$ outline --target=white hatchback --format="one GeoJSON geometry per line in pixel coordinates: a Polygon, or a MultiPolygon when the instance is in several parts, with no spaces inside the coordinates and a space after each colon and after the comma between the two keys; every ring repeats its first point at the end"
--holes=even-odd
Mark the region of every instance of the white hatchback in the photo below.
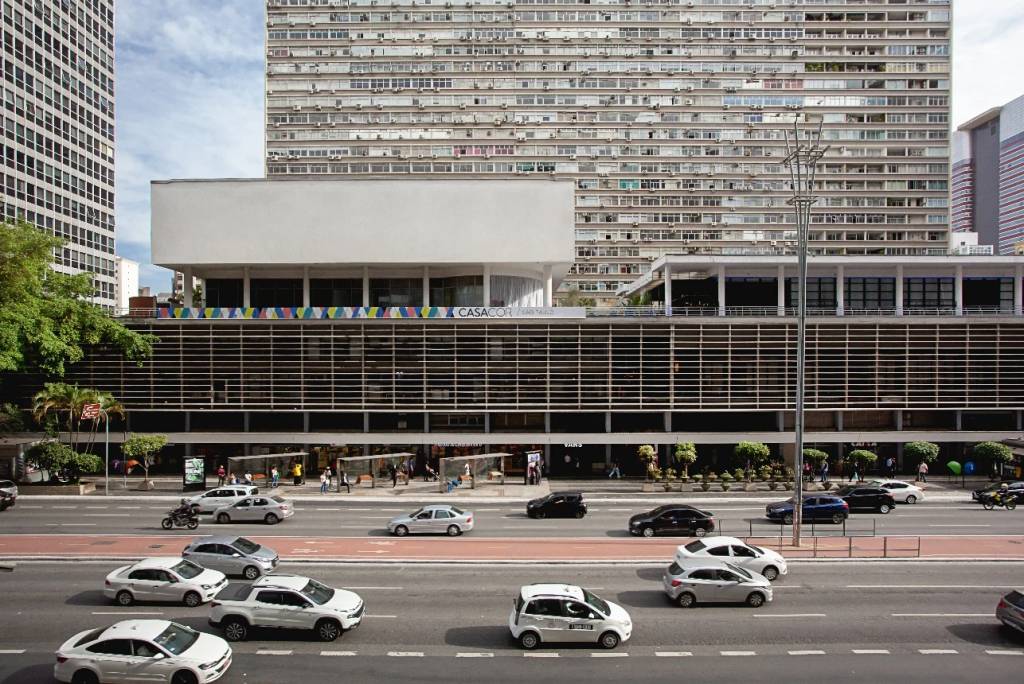
{"type": "Polygon", "coordinates": [[[555,584],[534,584],[522,587],[514,602],[514,608],[509,617],[509,628],[512,635],[524,649],[532,650],[543,643],[594,643],[611,650],[631,637],[632,623],[629,615],[621,606],[601,599],[587,590],[575,585],[555,584]]]}
{"type": "Polygon", "coordinates": [[[232,651],[226,641],[219,637],[201,632],[180,624],[164,620],[126,620],[108,627],[77,633],[57,649],[54,676],[58,682],[78,684],[97,684],[107,682],[153,681],[174,684],[207,684],[221,678],[232,664],[232,651]]]}
{"type": "Polygon", "coordinates": [[[677,547],[674,561],[682,566],[692,559],[716,559],[734,564],[747,570],[762,575],[770,581],[776,580],[779,576],[788,574],[787,562],[782,555],[773,550],[749,544],[739,539],[731,537],[721,536],[717,537],[706,537],[677,547]]]}
{"type": "Polygon", "coordinates": [[[129,606],[138,601],[169,602],[180,603],[192,607],[208,602],[227,584],[227,577],[219,571],[203,568],[188,560],[170,557],[143,559],[134,564],[117,568],[105,578],[104,595],[123,606],[129,606]]]}
{"type": "Polygon", "coordinates": [[[894,500],[898,503],[914,504],[925,499],[924,491],[917,485],[903,481],[895,480],[877,480],[870,483],[872,486],[876,486],[886,490],[892,495],[894,500]]]}
{"type": "Polygon", "coordinates": [[[226,485],[187,499],[188,503],[199,513],[212,513],[221,507],[231,505],[248,496],[258,495],[259,491],[257,487],[248,485],[226,485]]]}

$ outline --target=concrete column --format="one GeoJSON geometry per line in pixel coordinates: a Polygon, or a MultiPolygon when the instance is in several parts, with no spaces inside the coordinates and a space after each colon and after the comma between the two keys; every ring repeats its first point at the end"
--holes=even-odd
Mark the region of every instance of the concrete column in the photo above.
{"type": "Polygon", "coordinates": [[[785,316],[785,265],[778,265],[777,284],[777,307],[779,316],[785,316]]]}
{"type": "Polygon", "coordinates": [[[422,306],[426,307],[431,306],[430,301],[430,277],[429,266],[423,266],[422,285],[422,306]]]}
{"type": "Polygon", "coordinates": [[[665,316],[672,316],[672,280],[671,265],[666,262],[664,269],[664,287],[665,293],[664,298],[665,316]]]}
{"type": "MultiPolygon", "coordinates": [[[[544,446],[544,458],[545,464],[544,471],[544,475],[550,477],[551,459],[551,445],[547,442],[544,446]]],[[[551,430],[551,419],[550,412],[545,412],[544,417],[544,426],[545,434],[550,434],[551,430]]]]}
{"type": "Polygon", "coordinates": [[[836,281],[836,294],[837,298],[836,303],[836,312],[837,316],[845,316],[845,268],[842,264],[837,266],[836,281]]]}
{"type": "Polygon", "coordinates": [[[484,433],[488,435],[491,431],[491,413],[484,413],[484,433]]]}
{"type": "Polygon", "coordinates": [[[1024,411],[1018,410],[1016,413],[1016,430],[1024,430],[1024,411]]]}
{"type": "Polygon", "coordinates": [[[251,307],[251,285],[250,270],[247,266],[243,268],[243,307],[247,308],[251,307]]]}
{"type": "Polygon", "coordinates": [[[544,286],[544,306],[549,307],[553,306],[552,301],[553,294],[552,267],[549,265],[545,265],[543,270],[544,286]]]}
{"type": "Polygon", "coordinates": [[[1024,266],[1017,265],[1015,269],[1014,286],[1014,315],[1019,316],[1024,315],[1024,266]]]}
{"type": "Polygon", "coordinates": [[[718,304],[719,316],[726,316],[726,307],[725,264],[719,264],[717,270],[717,282],[718,304]]]}
{"type": "Polygon", "coordinates": [[[491,305],[491,290],[490,286],[491,268],[489,264],[483,264],[483,299],[482,306],[487,307],[491,305]]]}
{"type": "MultiPolygon", "coordinates": [[[[605,448],[605,460],[606,466],[610,467],[612,458],[612,447],[610,443],[606,443],[605,448]]],[[[611,412],[605,412],[605,433],[609,435],[612,431],[612,423],[611,412]]]]}
{"type": "Polygon", "coordinates": [[[837,431],[842,431],[844,428],[844,415],[842,411],[836,411],[835,419],[836,427],[837,431]]]}
{"type": "MultiPolygon", "coordinates": [[[[184,416],[185,420],[185,432],[190,434],[191,430],[191,412],[186,411],[184,416]]],[[[185,443],[184,454],[187,457],[191,457],[193,453],[192,450],[193,445],[190,443],[185,443]]]]}
{"type": "Polygon", "coordinates": [[[904,316],[904,268],[901,263],[897,268],[895,288],[895,296],[896,316],[904,316]]]}
{"type": "Polygon", "coordinates": [[[310,283],[309,270],[308,266],[303,266],[302,289],[302,306],[307,308],[311,306],[310,301],[310,283]]]}
{"type": "Polygon", "coordinates": [[[896,431],[903,431],[903,411],[898,409],[894,413],[896,431]]]}
{"type": "Polygon", "coordinates": [[[192,307],[193,292],[192,271],[191,267],[187,267],[182,270],[183,278],[183,301],[182,306],[186,308],[192,307]]]}
{"type": "Polygon", "coordinates": [[[370,285],[369,270],[367,266],[363,266],[362,283],[362,307],[370,307],[370,285]]]}
{"type": "Polygon", "coordinates": [[[310,413],[307,411],[303,411],[303,431],[307,434],[310,430],[310,413]]]}
{"type": "Polygon", "coordinates": [[[962,316],[964,312],[963,285],[963,281],[964,273],[962,265],[957,265],[955,275],[955,307],[957,316],[962,316]]]}
{"type": "Polygon", "coordinates": [[[423,417],[423,429],[426,434],[430,432],[430,412],[424,412],[423,417]]]}
{"type": "Polygon", "coordinates": [[[785,431],[785,411],[776,411],[776,417],[777,431],[781,432],[785,431]]]}
{"type": "Polygon", "coordinates": [[[962,430],[962,411],[958,409],[955,413],[955,428],[958,432],[962,430]]]}
{"type": "Polygon", "coordinates": [[[369,412],[363,412],[363,433],[370,433],[370,417],[369,412]]]}

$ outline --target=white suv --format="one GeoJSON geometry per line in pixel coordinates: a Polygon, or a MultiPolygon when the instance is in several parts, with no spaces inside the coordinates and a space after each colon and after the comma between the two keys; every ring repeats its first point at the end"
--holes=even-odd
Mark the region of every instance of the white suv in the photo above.
{"type": "Polygon", "coordinates": [[[212,513],[221,507],[233,505],[245,497],[258,494],[258,487],[247,485],[229,485],[214,489],[187,499],[188,503],[199,513],[212,513]]]}
{"type": "Polygon", "coordinates": [[[579,586],[559,584],[534,584],[522,587],[514,602],[514,608],[509,618],[509,627],[513,637],[526,649],[534,649],[542,643],[596,643],[607,649],[612,649],[631,637],[632,623],[629,615],[621,606],[603,600],[579,586]]]}
{"type": "Polygon", "coordinates": [[[307,577],[291,575],[263,576],[252,584],[231,583],[217,595],[211,605],[210,624],[222,627],[228,641],[240,641],[246,639],[250,629],[256,627],[314,630],[321,641],[334,641],[345,631],[358,627],[366,605],[356,593],[340,589],[333,589],[307,577]]]}

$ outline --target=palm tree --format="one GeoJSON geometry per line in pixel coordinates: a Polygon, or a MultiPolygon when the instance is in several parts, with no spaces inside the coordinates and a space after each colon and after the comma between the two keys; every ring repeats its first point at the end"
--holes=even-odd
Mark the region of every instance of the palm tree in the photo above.
{"type": "MultiPolygon", "coordinates": [[[[69,432],[69,446],[77,452],[78,434],[81,429],[81,415],[85,404],[99,404],[109,414],[124,416],[124,408],[111,394],[94,389],[61,383],[46,383],[43,390],[39,391],[33,398],[33,416],[40,425],[50,415],[55,416],[59,425],[69,432]]],[[[98,424],[108,418],[101,412],[100,417],[91,422],[89,447],[93,445],[98,424]]]]}
{"type": "Polygon", "coordinates": [[[93,453],[93,447],[97,438],[98,428],[108,420],[113,415],[124,418],[125,414],[125,408],[110,392],[96,391],[94,403],[100,403],[100,412],[97,418],[92,421],[88,445],[85,450],[88,453],[93,453]]]}

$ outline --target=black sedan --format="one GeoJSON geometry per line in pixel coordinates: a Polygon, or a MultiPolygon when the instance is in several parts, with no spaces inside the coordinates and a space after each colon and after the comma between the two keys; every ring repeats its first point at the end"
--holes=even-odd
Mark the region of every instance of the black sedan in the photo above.
{"type": "Polygon", "coordinates": [[[996,483],[981,489],[972,491],[972,499],[977,502],[980,502],[983,495],[990,495],[1001,489],[1002,484],[1006,484],[1009,492],[1017,495],[1020,497],[1024,496],[1024,481],[1010,481],[1003,483],[996,483]]]}
{"type": "Polygon", "coordinates": [[[632,516],[629,521],[629,534],[647,537],[652,537],[658,534],[691,536],[702,537],[715,529],[715,521],[712,513],[687,505],[664,505],[647,512],[632,516]]]}
{"type": "Polygon", "coordinates": [[[587,509],[581,492],[565,491],[561,492],[554,492],[545,497],[528,501],[526,514],[531,518],[546,518],[550,517],[571,518],[582,518],[586,515],[587,509]]]}
{"type": "Polygon", "coordinates": [[[846,486],[836,490],[835,495],[843,499],[849,506],[849,510],[871,510],[886,514],[895,508],[895,500],[891,493],[884,488],[871,486],[846,486]]]}

